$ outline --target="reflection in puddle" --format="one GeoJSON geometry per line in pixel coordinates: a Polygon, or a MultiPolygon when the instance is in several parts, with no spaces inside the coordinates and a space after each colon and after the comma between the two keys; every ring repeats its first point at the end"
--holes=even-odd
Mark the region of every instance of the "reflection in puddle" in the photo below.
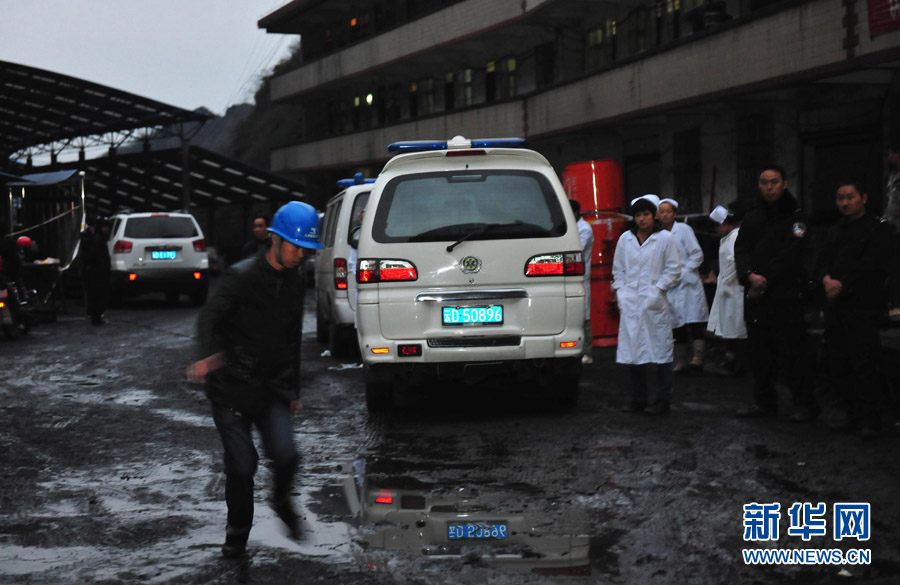
{"type": "Polygon", "coordinates": [[[345,468],[344,489],[351,511],[360,517],[362,537],[368,550],[398,551],[407,550],[431,559],[460,559],[467,563],[480,562],[494,567],[552,575],[590,575],[590,536],[564,534],[565,527],[554,526],[532,513],[510,506],[486,505],[472,489],[450,489],[424,483],[412,477],[381,473],[380,461],[368,466],[365,459],[359,459],[345,468]]]}

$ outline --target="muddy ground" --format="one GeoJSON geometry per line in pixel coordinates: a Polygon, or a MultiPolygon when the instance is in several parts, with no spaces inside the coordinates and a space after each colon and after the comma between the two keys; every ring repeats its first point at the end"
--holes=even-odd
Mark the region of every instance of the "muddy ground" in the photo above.
{"type": "MultiPolygon", "coordinates": [[[[624,414],[626,372],[615,364],[612,349],[594,349],[595,362],[585,368],[578,407],[554,412],[513,384],[488,383],[472,386],[422,389],[430,396],[388,416],[370,416],[364,407],[362,373],[353,361],[330,358],[316,342],[310,294],[303,347],[304,409],[296,418],[296,439],[303,458],[295,492],[308,536],[300,543],[290,541],[266,504],[269,475],[264,465],[258,476],[256,520],[247,557],[236,562],[220,559],[225,513],[219,442],[202,389],[187,382],[182,372],[195,354],[192,335],[197,310],[184,305],[173,307],[149,296],[110,311],[108,326],[90,327],[73,300],[55,323],[42,323],[23,339],[0,342],[0,582],[41,584],[186,583],[415,583],[884,583],[900,583],[900,431],[895,400],[889,405],[885,437],[871,443],[828,431],[836,412],[830,391],[820,379],[819,397],[826,406],[822,421],[798,426],[785,420],[749,421],[734,419],[733,410],[750,399],[750,379],[703,376],[678,377],[673,412],[664,418],[624,414]],[[473,502],[498,514],[523,514],[533,523],[535,540],[584,535],[590,543],[589,576],[550,577],[494,566],[491,547],[469,547],[448,555],[422,555],[424,543],[410,537],[408,550],[379,550],[379,537],[414,528],[366,521],[347,496],[366,474],[369,481],[407,486],[430,498],[473,502]],[[743,541],[743,504],[780,503],[784,512],[793,502],[827,503],[830,533],[808,541],[787,534],[786,512],[778,541],[758,545],[743,541]],[[774,567],[744,564],[741,549],[761,546],[773,548],[871,549],[872,564],[774,567]],[[830,509],[838,501],[871,504],[871,538],[865,542],[832,539],[830,509]]],[[[895,379],[897,360],[888,365],[895,379]]]]}

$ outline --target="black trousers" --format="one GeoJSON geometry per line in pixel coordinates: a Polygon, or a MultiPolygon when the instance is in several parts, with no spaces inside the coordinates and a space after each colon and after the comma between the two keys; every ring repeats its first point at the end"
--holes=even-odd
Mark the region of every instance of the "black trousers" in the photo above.
{"type": "Polygon", "coordinates": [[[826,352],[832,385],[850,422],[878,430],[880,426],[880,415],[884,399],[881,370],[881,346],[879,328],[882,319],[879,311],[858,307],[832,304],[827,307],[824,314],[826,352]]]}
{"type": "Polygon", "coordinates": [[[97,272],[85,272],[83,278],[86,297],[86,313],[93,318],[98,318],[102,316],[108,305],[109,300],[110,276],[109,272],[101,271],[97,272]]]}
{"type": "Polygon", "coordinates": [[[754,401],[760,409],[775,411],[778,407],[778,397],[776,387],[780,367],[785,368],[794,408],[818,412],[813,390],[814,380],[814,362],[808,338],[803,306],[798,302],[780,299],[748,300],[745,304],[745,316],[747,325],[750,356],[750,367],[754,377],[754,401]]]}

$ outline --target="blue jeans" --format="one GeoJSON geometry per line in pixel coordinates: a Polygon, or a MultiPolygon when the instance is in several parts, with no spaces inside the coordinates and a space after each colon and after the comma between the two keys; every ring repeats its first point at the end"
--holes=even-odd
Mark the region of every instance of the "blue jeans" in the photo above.
{"type": "Polygon", "coordinates": [[[267,406],[255,413],[250,414],[239,412],[212,401],[213,418],[220,435],[224,450],[224,470],[226,477],[226,502],[228,510],[227,522],[231,531],[249,532],[252,523],[254,507],[253,490],[253,478],[258,466],[259,456],[253,442],[251,427],[255,424],[260,434],[266,456],[272,461],[274,478],[273,502],[281,502],[289,497],[294,476],[299,460],[293,441],[293,427],[288,404],[278,401],[271,401],[267,406]]]}

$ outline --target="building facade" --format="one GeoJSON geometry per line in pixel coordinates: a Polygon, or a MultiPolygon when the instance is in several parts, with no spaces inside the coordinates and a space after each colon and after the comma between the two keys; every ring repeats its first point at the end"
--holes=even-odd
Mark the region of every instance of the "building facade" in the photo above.
{"type": "Polygon", "coordinates": [[[271,100],[302,104],[296,143],[279,145],[271,154],[271,170],[303,178],[310,201],[319,205],[334,192],[334,180],[361,171],[374,177],[388,157],[387,144],[400,140],[520,136],[548,158],[560,173],[571,162],[615,158],[624,165],[626,198],[651,191],[679,199],[688,213],[706,213],[712,205],[754,195],[757,167],[774,160],[787,168],[791,187],[812,215],[827,216],[833,209],[833,182],[848,174],[867,182],[874,207],[881,206],[888,143],[900,134],[900,1],[888,0],[294,0],[261,19],[258,25],[271,33],[301,35],[301,65],[271,80],[271,100]]]}

